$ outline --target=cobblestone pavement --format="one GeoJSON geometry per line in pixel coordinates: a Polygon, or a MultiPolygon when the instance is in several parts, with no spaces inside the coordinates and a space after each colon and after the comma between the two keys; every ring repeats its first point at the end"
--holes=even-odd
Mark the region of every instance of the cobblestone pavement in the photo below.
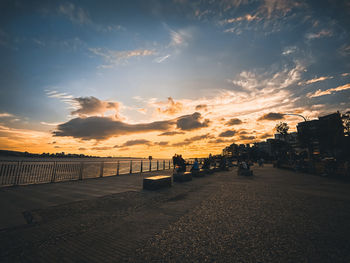
{"type": "Polygon", "coordinates": [[[350,262],[350,184],[324,178],[275,169],[271,167],[254,168],[255,177],[237,177],[236,171],[222,172],[181,184],[174,184],[172,188],[154,192],[146,191],[131,191],[30,211],[27,216],[31,217],[33,222],[29,225],[0,232],[0,261],[5,262],[350,262]]]}

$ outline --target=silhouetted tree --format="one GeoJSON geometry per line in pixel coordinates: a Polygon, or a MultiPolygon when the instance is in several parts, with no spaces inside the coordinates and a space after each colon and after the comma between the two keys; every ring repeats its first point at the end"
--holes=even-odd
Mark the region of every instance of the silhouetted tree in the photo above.
{"type": "Polygon", "coordinates": [[[344,114],[342,114],[342,120],[344,128],[344,133],[346,136],[350,136],[350,111],[349,111],[344,114]]]}
{"type": "Polygon", "coordinates": [[[279,123],[275,126],[276,131],[281,134],[283,135],[287,135],[288,133],[289,127],[287,123],[281,122],[279,123]]]}

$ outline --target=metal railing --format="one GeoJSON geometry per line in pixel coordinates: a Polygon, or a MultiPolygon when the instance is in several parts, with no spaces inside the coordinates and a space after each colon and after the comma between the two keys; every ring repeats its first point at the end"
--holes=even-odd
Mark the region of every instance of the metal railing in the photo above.
{"type": "Polygon", "coordinates": [[[46,183],[76,180],[81,180],[89,178],[94,178],[110,176],[115,176],[129,174],[134,174],[153,171],[171,169],[174,167],[170,160],[154,160],[150,161],[146,160],[129,160],[107,161],[98,161],[92,160],[94,161],[0,161],[0,186],[8,186],[46,183]]]}

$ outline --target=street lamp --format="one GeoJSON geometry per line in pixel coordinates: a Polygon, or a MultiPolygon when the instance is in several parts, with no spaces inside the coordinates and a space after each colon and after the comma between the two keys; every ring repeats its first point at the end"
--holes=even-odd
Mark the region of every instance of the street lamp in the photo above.
{"type": "Polygon", "coordinates": [[[305,123],[307,121],[305,117],[299,114],[287,113],[282,113],[283,115],[287,115],[298,116],[304,119],[305,123]]]}

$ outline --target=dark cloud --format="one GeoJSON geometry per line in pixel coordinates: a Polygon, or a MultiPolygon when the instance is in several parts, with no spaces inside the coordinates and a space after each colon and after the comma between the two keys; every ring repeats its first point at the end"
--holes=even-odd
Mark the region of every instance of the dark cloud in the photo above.
{"type": "Polygon", "coordinates": [[[248,132],[244,130],[243,130],[238,133],[241,135],[248,134],[248,132]]]}
{"type": "Polygon", "coordinates": [[[200,135],[189,138],[186,138],[185,141],[193,141],[191,142],[205,139],[212,138],[214,137],[208,133],[206,134],[200,135]]]}
{"type": "Polygon", "coordinates": [[[178,128],[182,130],[192,130],[201,128],[206,127],[208,127],[210,122],[209,119],[204,119],[201,123],[201,119],[202,119],[200,112],[196,112],[191,115],[188,115],[182,116],[178,118],[176,123],[177,127],[178,128]]]}
{"type": "Polygon", "coordinates": [[[162,141],[158,142],[153,143],[156,145],[162,146],[166,146],[170,143],[167,141],[162,141]]]}
{"type": "Polygon", "coordinates": [[[249,136],[241,135],[240,138],[242,140],[254,140],[255,138],[255,136],[249,136]]]}
{"type": "Polygon", "coordinates": [[[175,119],[171,120],[151,122],[152,123],[134,124],[129,124],[119,120],[115,120],[109,117],[104,117],[94,116],[85,118],[81,117],[75,118],[68,121],[57,126],[57,130],[53,132],[54,136],[64,137],[65,136],[86,140],[104,140],[112,137],[116,137],[122,135],[155,131],[165,131],[160,135],[169,135],[182,134],[182,131],[167,132],[170,128],[174,128],[175,124],[180,130],[192,130],[207,127],[210,121],[207,119],[203,120],[200,113],[196,112],[191,115],[185,115],[175,119]]]}
{"type": "Polygon", "coordinates": [[[265,133],[259,136],[260,139],[265,139],[271,137],[273,137],[273,134],[267,133],[265,133]]]}
{"type": "Polygon", "coordinates": [[[172,146],[177,147],[185,146],[190,144],[193,142],[191,141],[181,141],[183,142],[173,143],[172,146]]]}
{"type": "Polygon", "coordinates": [[[231,137],[235,135],[236,133],[237,132],[232,130],[228,130],[226,131],[225,131],[219,134],[219,137],[231,137]]]}
{"type": "Polygon", "coordinates": [[[116,145],[112,148],[124,148],[137,145],[144,145],[151,146],[152,144],[152,142],[148,140],[142,139],[138,139],[134,140],[131,140],[127,141],[121,145],[116,145]]]}
{"type": "Polygon", "coordinates": [[[57,130],[53,132],[53,135],[62,137],[67,136],[85,140],[89,140],[93,139],[98,140],[104,140],[109,138],[127,134],[146,132],[155,131],[165,131],[169,129],[174,123],[174,121],[159,121],[150,123],[140,124],[129,124],[106,117],[94,117],[82,118],[78,117],[80,118],[75,118],[57,126],[57,130]]]}
{"type": "Polygon", "coordinates": [[[85,149],[87,148],[81,147],[79,148],[78,149],[78,150],[83,151],[87,150],[85,149]]]}
{"type": "Polygon", "coordinates": [[[80,108],[77,109],[77,110],[70,112],[74,115],[78,115],[84,117],[84,116],[103,115],[106,111],[110,110],[114,110],[116,115],[116,118],[118,118],[117,113],[119,112],[119,108],[120,106],[118,102],[113,102],[103,101],[96,98],[92,96],[89,97],[84,97],[74,98],[73,100],[77,102],[78,103],[80,108]]]}
{"type": "Polygon", "coordinates": [[[141,139],[138,139],[134,140],[130,140],[124,143],[123,146],[123,147],[127,147],[137,145],[148,145],[148,146],[152,144],[149,140],[141,139]]]}
{"type": "Polygon", "coordinates": [[[258,121],[271,120],[279,120],[284,119],[284,115],[280,113],[276,113],[270,112],[272,113],[265,114],[259,118],[258,117],[258,121]]]}
{"type": "Polygon", "coordinates": [[[58,146],[54,146],[54,148],[55,148],[57,149],[62,147],[58,146]]]}
{"type": "Polygon", "coordinates": [[[168,131],[170,132],[165,132],[158,135],[159,136],[171,136],[179,134],[184,134],[184,132],[178,131],[168,131]]]}
{"type": "Polygon", "coordinates": [[[91,150],[95,150],[100,151],[110,150],[114,148],[112,147],[106,147],[102,146],[100,147],[92,147],[91,150]]]}
{"type": "Polygon", "coordinates": [[[228,126],[238,125],[243,123],[240,119],[236,118],[233,118],[231,119],[224,124],[228,126]]]}
{"type": "Polygon", "coordinates": [[[208,109],[207,105],[205,104],[200,104],[195,107],[196,110],[200,110],[207,111],[208,109]]]}
{"type": "Polygon", "coordinates": [[[208,143],[214,143],[212,144],[219,143],[232,143],[232,140],[228,139],[227,140],[219,138],[217,139],[208,141],[210,142],[208,143]]]}
{"type": "Polygon", "coordinates": [[[183,146],[191,144],[196,141],[198,141],[206,139],[213,138],[213,136],[208,133],[206,134],[200,135],[188,138],[187,137],[184,141],[176,143],[173,143],[172,146],[183,146]]]}

